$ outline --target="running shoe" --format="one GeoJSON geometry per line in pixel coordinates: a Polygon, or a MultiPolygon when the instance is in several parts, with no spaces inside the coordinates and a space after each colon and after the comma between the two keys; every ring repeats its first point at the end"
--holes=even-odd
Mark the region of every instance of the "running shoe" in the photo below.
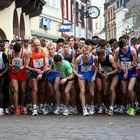
{"type": "Polygon", "coordinates": [[[24,107],[22,105],[20,108],[20,114],[23,115],[24,115],[24,107]]]}
{"type": "Polygon", "coordinates": [[[114,114],[114,113],[112,109],[108,109],[107,112],[108,115],[111,116],[114,114]]]}
{"type": "Polygon", "coordinates": [[[15,115],[18,116],[20,115],[20,111],[19,108],[16,108],[15,111],[15,115]]]}
{"type": "Polygon", "coordinates": [[[42,109],[41,107],[42,113],[43,115],[47,115],[49,112],[44,106],[42,109]]]}
{"type": "Polygon", "coordinates": [[[83,110],[83,116],[88,116],[89,114],[86,107],[84,107],[83,110]]]}
{"type": "Polygon", "coordinates": [[[64,109],[63,115],[67,116],[68,114],[69,116],[69,110],[66,106],[64,109]]]}
{"type": "Polygon", "coordinates": [[[69,113],[72,114],[77,114],[78,112],[76,107],[69,106],[69,113]]]}
{"type": "Polygon", "coordinates": [[[127,115],[131,116],[135,116],[136,114],[136,110],[135,109],[131,107],[129,111],[129,114],[127,115]]]}
{"type": "Polygon", "coordinates": [[[103,114],[103,108],[104,107],[100,106],[98,112],[98,114],[103,114]]]}
{"type": "Polygon", "coordinates": [[[0,108],[0,116],[4,115],[4,111],[3,108],[0,108]]]}
{"type": "Polygon", "coordinates": [[[37,108],[34,108],[32,114],[33,116],[37,116],[38,115],[38,111],[37,108]]]}
{"type": "Polygon", "coordinates": [[[57,115],[61,114],[60,111],[60,107],[58,105],[55,110],[52,112],[57,115]]]}
{"type": "Polygon", "coordinates": [[[119,111],[119,113],[123,114],[124,112],[125,114],[125,107],[121,105],[119,111]]]}
{"type": "Polygon", "coordinates": [[[95,114],[96,110],[95,112],[95,107],[92,105],[91,104],[89,111],[89,115],[91,115],[95,114]]]}

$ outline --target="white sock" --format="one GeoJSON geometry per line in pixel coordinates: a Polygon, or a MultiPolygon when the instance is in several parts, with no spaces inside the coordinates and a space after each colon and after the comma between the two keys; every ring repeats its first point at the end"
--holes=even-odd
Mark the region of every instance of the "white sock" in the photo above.
{"type": "Polygon", "coordinates": [[[110,109],[113,110],[115,108],[112,106],[110,106],[110,109]]]}

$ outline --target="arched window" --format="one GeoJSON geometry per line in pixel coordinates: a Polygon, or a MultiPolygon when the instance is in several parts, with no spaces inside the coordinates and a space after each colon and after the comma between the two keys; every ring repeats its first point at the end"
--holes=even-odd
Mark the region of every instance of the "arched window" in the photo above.
{"type": "Polygon", "coordinates": [[[14,10],[13,21],[13,35],[20,37],[19,36],[19,26],[18,17],[16,9],[14,10]]]}
{"type": "Polygon", "coordinates": [[[20,19],[20,37],[23,38],[24,38],[25,34],[25,25],[24,18],[23,14],[21,14],[20,19]]]}

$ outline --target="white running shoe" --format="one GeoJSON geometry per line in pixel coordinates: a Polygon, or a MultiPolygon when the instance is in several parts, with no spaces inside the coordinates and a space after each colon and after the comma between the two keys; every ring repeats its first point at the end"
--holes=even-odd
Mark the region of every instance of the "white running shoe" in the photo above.
{"type": "Polygon", "coordinates": [[[50,112],[44,107],[42,108],[41,108],[43,115],[46,115],[50,112]]]}
{"type": "Polygon", "coordinates": [[[7,108],[5,108],[5,114],[10,114],[9,109],[7,108]]]}
{"type": "Polygon", "coordinates": [[[33,116],[37,116],[38,115],[38,111],[37,108],[34,108],[32,114],[33,116]]]}
{"type": "Polygon", "coordinates": [[[66,106],[64,109],[63,115],[68,116],[69,114],[69,110],[66,106]]]}
{"type": "Polygon", "coordinates": [[[98,114],[103,114],[103,108],[104,107],[100,106],[98,112],[98,114]]]}
{"type": "Polygon", "coordinates": [[[54,114],[59,115],[60,113],[60,107],[58,105],[55,110],[53,112],[54,114]]]}
{"type": "Polygon", "coordinates": [[[95,114],[96,110],[95,112],[95,107],[92,105],[91,104],[89,111],[90,116],[91,115],[95,114]]]}
{"type": "Polygon", "coordinates": [[[4,111],[3,108],[0,108],[0,116],[4,115],[4,111]]]}
{"type": "Polygon", "coordinates": [[[124,112],[125,114],[125,107],[121,105],[119,111],[119,113],[123,114],[124,112]]]}
{"type": "Polygon", "coordinates": [[[72,114],[77,114],[78,112],[76,107],[69,106],[69,113],[72,114]]]}
{"type": "Polygon", "coordinates": [[[83,116],[88,116],[89,114],[86,107],[84,107],[83,110],[83,116]]]}

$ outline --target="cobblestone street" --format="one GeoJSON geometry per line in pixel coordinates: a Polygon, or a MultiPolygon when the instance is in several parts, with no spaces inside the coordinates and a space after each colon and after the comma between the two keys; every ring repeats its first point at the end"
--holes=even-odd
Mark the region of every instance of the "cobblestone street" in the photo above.
{"type": "Polygon", "coordinates": [[[4,116],[0,117],[0,122],[1,126],[0,137],[1,140],[40,140],[38,139],[43,140],[43,139],[50,140],[139,140],[140,138],[140,132],[139,134],[140,126],[140,116],[138,115],[135,117],[131,117],[124,115],[116,115],[111,117],[109,116],[103,115],[99,115],[84,117],[81,115],[61,116],[49,115],[47,116],[39,116],[35,117],[31,116],[18,116],[20,117],[12,116],[4,116]]]}

